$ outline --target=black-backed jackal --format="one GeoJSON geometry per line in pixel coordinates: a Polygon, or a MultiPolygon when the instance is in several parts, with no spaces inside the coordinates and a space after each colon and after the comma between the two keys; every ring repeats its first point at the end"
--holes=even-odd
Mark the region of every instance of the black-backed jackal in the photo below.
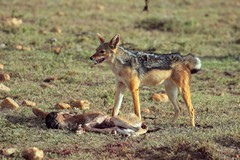
{"type": "Polygon", "coordinates": [[[163,83],[165,86],[166,92],[175,109],[175,114],[173,119],[173,123],[175,123],[178,117],[179,113],[181,109],[180,105],[177,99],[178,95],[178,91],[180,91],[188,109],[190,116],[190,122],[191,126],[195,126],[195,120],[194,109],[191,101],[190,90],[190,78],[192,73],[195,73],[201,69],[201,63],[200,59],[191,54],[183,56],[178,53],[168,54],[158,54],[146,53],[138,51],[131,51],[126,49],[119,45],[120,41],[120,36],[118,35],[114,36],[108,43],[102,36],[98,34],[98,38],[100,42],[100,44],[95,53],[89,58],[96,64],[104,62],[108,63],[116,78],[116,85],[115,100],[112,115],[117,116],[119,112],[124,94],[127,87],[130,91],[133,99],[134,107],[134,111],[137,116],[141,118],[140,104],[139,97],[139,87],[143,85],[151,85],[155,86],[163,83]]]}

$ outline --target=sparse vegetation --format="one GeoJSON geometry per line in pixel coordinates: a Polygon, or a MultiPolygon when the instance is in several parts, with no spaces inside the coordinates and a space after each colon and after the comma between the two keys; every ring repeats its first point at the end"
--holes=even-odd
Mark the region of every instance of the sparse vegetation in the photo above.
{"type": "MultiPolygon", "coordinates": [[[[240,121],[239,117],[240,109],[240,47],[239,43],[240,37],[240,2],[236,0],[203,1],[184,0],[176,1],[150,0],[148,6],[149,13],[142,11],[145,1],[111,0],[99,1],[95,0],[69,1],[65,0],[51,1],[44,0],[40,1],[34,0],[28,1],[16,0],[12,1],[2,0],[0,4],[0,63],[4,65],[3,73],[9,74],[11,79],[2,83],[11,89],[11,92],[0,91],[0,99],[11,98],[21,106],[16,110],[0,110],[0,150],[6,148],[17,148],[17,152],[9,158],[20,159],[22,150],[28,147],[36,147],[43,150],[46,159],[199,159],[238,159],[240,155],[240,121]],[[151,99],[152,93],[158,93],[163,89],[159,87],[142,87],[140,95],[142,109],[154,108],[154,112],[143,116],[151,131],[144,136],[124,138],[118,135],[109,135],[90,133],[77,135],[69,131],[47,129],[43,121],[36,118],[30,108],[21,105],[24,99],[35,102],[38,107],[47,111],[57,110],[54,105],[59,102],[67,102],[71,99],[88,99],[92,104],[89,111],[100,111],[110,115],[114,97],[114,77],[106,65],[94,66],[89,58],[95,51],[98,44],[96,36],[97,31],[109,39],[118,33],[122,36],[122,43],[127,44],[134,49],[149,50],[161,53],[167,53],[171,51],[179,51],[185,54],[192,52],[201,58],[203,65],[201,72],[192,76],[191,90],[193,103],[196,111],[196,128],[189,127],[186,107],[183,105],[183,113],[174,127],[171,122],[174,113],[172,104],[155,102],[151,99]],[[56,77],[56,80],[48,82],[52,87],[41,88],[40,84],[48,77],[56,77]],[[52,48],[61,46],[61,51],[56,54],[52,48]]],[[[132,100],[128,92],[124,98],[121,113],[133,112],[132,100]]],[[[0,159],[8,158],[0,153],[0,159]]]]}

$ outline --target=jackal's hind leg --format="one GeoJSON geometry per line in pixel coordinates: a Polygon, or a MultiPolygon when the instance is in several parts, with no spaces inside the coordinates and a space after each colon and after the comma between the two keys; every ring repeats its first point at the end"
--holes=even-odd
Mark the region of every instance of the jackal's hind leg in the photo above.
{"type": "MultiPolygon", "coordinates": [[[[138,117],[134,114],[135,119],[129,120],[131,119],[127,120],[127,118],[130,118],[128,117],[127,116],[125,120],[125,118],[121,117],[117,116],[119,117],[113,117],[111,118],[111,122],[113,122],[115,126],[119,127],[117,129],[117,130],[119,133],[130,136],[130,135],[137,136],[143,134],[145,134],[147,132],[148,128],[146,125],[143,125],[139,117],[138,117]]],[[[131,116],[131,114],[128,115],[131,116]]]]}
{"type": "Polygon", "coordinates": [[[113,133],[115,134],[117,130],[117,127],[101,128],[97,128],[87,125],[81,125],[81,123],[78,127],[78,129],[76,131],[77,134],[81,134],[85,132],[89,132],[104,133],[113,133]]]}
{"type": "Polygon", "coordinates": [[[184,85],[180,90],[182,94],[182,96],[188,109],[190,117],[190,122],[191,126],[195,127],[195,115],[194,111],[195,112],[191,101],[190,88],[189,84],[188,83],[184,83],[184,85]]]}
{"type": "Polygon", "coordinates": [[[136,130],[137,132],[139,127],[140,129],[141,123],[142,122],[139,122],[139,126],[134,126],[129,122],[126,120],[122,118],[118,117],[112,117],[110,121],[116,126],[121,127],[126,129],[130,129],[136,132],[136,130]]]}
{"type": "Polygon", "coordinates": [[[191,101],[190,88],[190,79],[191,73],[189,69],[186,66],[182,65],[183,66],[179,66],[173,70],[173,72],[171,78],[174,82],[174,83],[178,88],[188,109],[190,117],[190,122],[191,126],[195,127],[195,118],[194,109],[191,101]]]}
{"type": "Polygon", "coordinates": [[[90,132],[103,133],[115,133],[117,129],[117,127],[102,128],[98,128],[92,127],[85,125],[84,128],[86,132],[90,132]]]}
{"type": "Polygon", "coordinates": [[[172,81],[168,80],[169,81],[165,81],[165,89],[168,96],[170,100],[173,105],[175,110],[175,115],[174,113],[173,121],[171,122],[175,123],[177,121],[179,114],[182,109],[180,104],[179,103],[177,99],[178,97],[178,88],[172,81]]]}
{"type": "Polygon", "coordinates": [[[79,125],[78,128],[77,133],[82,133],[82,130],[88,132],[106,133],[115,133],[117,128],[118,127],[113,126],[113,125],[110,121],[109,117],[107,116],[100,116],[96,118],[92,121],[83,125],[79,125]],[[103,125],[100,127],[99,129],[99,125],[103,125]]]}

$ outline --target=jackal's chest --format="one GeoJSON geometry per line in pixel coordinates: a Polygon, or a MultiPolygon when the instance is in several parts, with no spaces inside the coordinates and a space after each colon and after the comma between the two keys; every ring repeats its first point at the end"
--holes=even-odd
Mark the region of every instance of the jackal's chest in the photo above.
{"type": "Polygon", "coordinates": [[[117,81],[125,83],[129,81],[135,77],[135,78],[139,77],[139,75],[137,71],[131,67],[127,66],[123,66],[123,65],[121,66],[117,66],[111,67],[112,71],[113,72],[115,76],[117,81]]]}

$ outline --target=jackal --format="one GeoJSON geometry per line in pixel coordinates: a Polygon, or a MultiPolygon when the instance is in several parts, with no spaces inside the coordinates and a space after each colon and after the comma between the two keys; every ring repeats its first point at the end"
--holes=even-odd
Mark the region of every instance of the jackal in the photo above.
{"type": "Polygon", "coordinates": [[[113,106],[112,116],[116,116],[118,115],[126,88],[130,90],[133,99],[134,109],[135,114],[141,119],[140,103],[139,98],[139,86],[150,85],[155,86],[163,83],[165,86],[166,92],[175,109],[175,114],[173,118],[173,123],[175,123],[178,117],[181,107],[177,99],[178,95],[178,90],[181,93],[189,112],[190,116],[190,122],[191,126],[195,126],[195,122],[194,109],[192,105],[190,93],[190,80],[191,74],[196,73],[201,69],[201,60],[197,57],[191,54],[184,56],[178,53],[168,54],[161,54],[147,53],[139,51],[132,51],[125,48],[119,45],[120,41],[120,35],[116,35],[108,42],[98,33],[98,37],[100,44],[96,50],[96,53],[89,58],[96,64],[100,63],[105,62],[109,65],[114,74],[116,78],[116,87],[114,107],[113,106]]]}

